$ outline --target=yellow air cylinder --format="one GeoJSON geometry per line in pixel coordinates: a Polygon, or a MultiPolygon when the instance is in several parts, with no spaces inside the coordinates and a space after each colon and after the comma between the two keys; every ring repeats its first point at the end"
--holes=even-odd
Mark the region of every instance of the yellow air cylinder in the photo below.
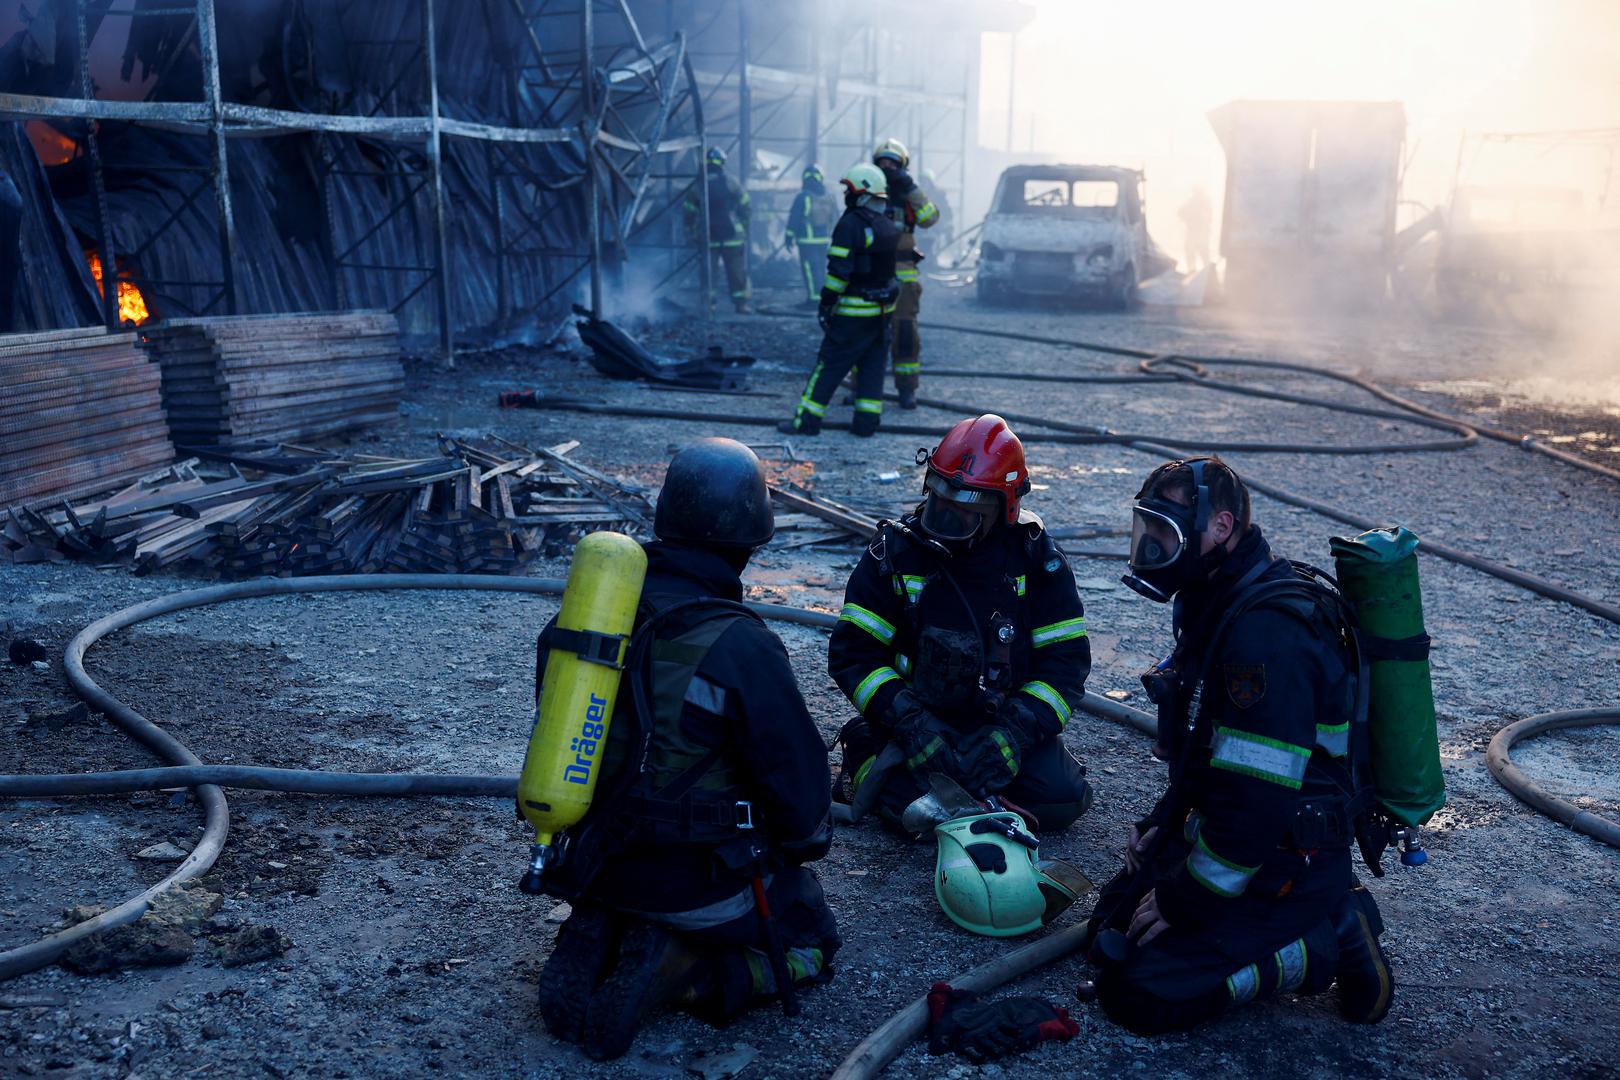
{"type": "Polygon", "coordinates": [[[598,532],[586,536],[577,544],[544,668],[543,686],[518,788],[519,812],[537,830],[529,868],[519,886],[526,892],[541,892],[541,877],[557,834],[580,821],[590,806],[599,773],[628,644],[646,572],[647,558],[639,543],[620,533],[598,532]]]}

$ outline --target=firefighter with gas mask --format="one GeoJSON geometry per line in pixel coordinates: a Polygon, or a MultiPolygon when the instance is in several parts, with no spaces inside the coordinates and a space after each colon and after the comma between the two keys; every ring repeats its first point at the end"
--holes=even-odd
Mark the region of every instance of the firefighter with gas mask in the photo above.
{"type": "Polygon", "coordinates": [[[748,275],[747,252],[751,214],[750,198],[745,186],[725,171],[727,157],[724,150],[716,146],[707,150],[705,176],[700,194],[696,183],[683,202],[683,219],[688,239],[695,244],[702,244],[702,206],[698,199],[707,198],[710,232],[706,242],[711,257],[723,267],[734,308],[739,313],[750,313],[751,286],[748,275]]]}
{"type": "MultiPolygon", "coordinates": [[[[748,447],[728,439],[704,439],[674,456],[654,511],[656,541],[646,544],[647,571],[594,797],[583,819],[566,829],[567,840],[537,888],[573,905],[539,980],[540,1011],[551,1033],[601,1060],[623,1055],[643,1018],[659,1006],[676,1005],[716,1024],[730,1022],[752,1005],[778,996],[791,1005],[798,986],[826,979],[841,939],[810,863],[826,855],[831,837],[825,744],[807,710],[782,642],[742,603],[741,575],[753,551],[774,535],[774,517],[762,467],[748,447]]],[[[555,620],[541,636],[541,650],[554,647],[555,620]]]]}
{"type": "Polygon", "coordinates": [[[807,303],[818,303],[825,280],[827,255],[833,220],[824,182],[824,175],[819,165],[812,164],[803,171],[801,179],[802,185],[791,206],[785,232],[785,243],[796,251],[806,289],[807,303]]]}
{"type": "Polygon", "coordinates": [[[1142,677],[1160,718],[1154,755],[1169,763],[1170,786],[1153,811],[1130,830],[1123,870],[1104,888],[1091,921],[1098,1000],[1112,1019],[1140,1035],[1186,1028],[1243,1003],[1280,994],[1321,992],[1338,980],[1340,1012],[1353,1022],[1376,1023],[1390,1008],[1393,981],[1377,939],[1383,926],[1374,900],[1351,873],[1350,850],[1357,837],[1359,749],[1351,734],[1360,670],[1352,624],[1336,592],[1317,572],[1275,556],[1251,516],[1248,492],[1234,470],[1216,458],[1169,462],[1147,477],[1134,505],[1128,586],[1154,601],[1173,603],[1174,650],[1142,677]]]}
{"type": "Polygon", "coordinates": [[[1091,659],[1082,606],[1071,569],[1038,517],[1020,505],[1031,486],[1022,445],[1001,417],[986,415],[958,422],[931,453],[919,450],[919,464],[927,463],[923,503],[912,513],[881,525],[848,581],[843,608],[829,645],[829,672],[860,713],[841,733],[845,753],[839,787],[858,817],[873,808],[886,823],[902,827],[905,808],[931,788],[933,774],[942,774],[977,799],[991,796],[1022,814],[1033,829],[1060,830],[1075,822],[1093,800],[1084,770],[1059,739],[1083,696],[1091,659]]]}
{"type": "Polygon", "coordinates": [[[923,255],[916,247],[915,233],[918,228],[931,228],[940,221],[940,211],[907,171],[910,163],[909,151],[898,139],[889,138],[878,144],[871,160],[886,173],[889,193],[887,214],[902,230],[897,255],[900,290],[892,325],[892,369],[895,388],[901,409],[916,409],[921,368],[918,323],[922,290],[919,268],[923,255]]]}
{"type": "Polygon", "coordinates": [[[868,437],[876,433],[881,420],[884,361],[888,347],[888,328],[898,294],[895,255],[900,231],[884,214],[887,186],[884,173],[873,165],[857,164],[842,179],[846,209],[833,230],[827,253],[827,272],[820,295],[818,318],[824,334],[816,363],[792,419],[777,424],[783,433],[814,436],[820,433],[826,409],[841,381],[853,368],[856,372],[856,392],[851,430],[857,436],[868,437]]]}

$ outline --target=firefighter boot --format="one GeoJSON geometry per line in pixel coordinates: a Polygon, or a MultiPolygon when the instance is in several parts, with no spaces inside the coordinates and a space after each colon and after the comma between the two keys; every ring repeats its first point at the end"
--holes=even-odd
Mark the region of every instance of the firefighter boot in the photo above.
{"type": "Polygon", "coordinates": [[[1343,897],[1333,915],[1333,924],[1339,950],[1337,978],[1341,1014],[1352,1022],[1372,1024],[1382,1020],[1392,1006],[1393,980],[1386,957],[1377,941],[1384,927],[1375,900],[1365,887],[1357,882],[1343,897]]]}
{"type": "Polygon", "coordinates": [[[621,1056],[628,1050],[643,1019],[663,1005],[679,1002],[689,995],[702,973],[704,958],[663,927],[637,919],[625,932],[617,966],[589,999],[581,1044],[587,1055],[596,1060],[610,1060],[621,1056]]]}
{"type": "Polygon", "coordinates": [[[558,932],[556,943],[539,979],[539,1007],[548,1030],[560,1040],[577,1043],[581,1040],[588,1001],[607,973],[613,960],[617,958],[622,925],[621,917],[602,908],[576,907],[558,932]]]}
{"type": "Polygon", "coordinates": [[[895,375],[894,383],[898,398],[899,407],[904,410],[913,410],[917,408],[917,394],[921,378],[917,375],[895,375]]]}
{"type": "Polygon", "coordinates": [[[776,426],[776,430],[784,434],[807,436],[818,436],[821,432],[822,418],[807,412],[802,412],[795,418],[779,422],[776,426]]]}

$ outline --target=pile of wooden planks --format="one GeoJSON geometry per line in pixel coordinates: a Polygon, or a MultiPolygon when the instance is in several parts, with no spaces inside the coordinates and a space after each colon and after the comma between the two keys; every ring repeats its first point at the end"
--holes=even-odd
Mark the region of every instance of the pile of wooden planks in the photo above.
{"type": "Polygon", "coordinates": [[[386,312],[356,312],[208,318],[169,321],[145,331],[146,342],[161,368],[163,401],[176,442],[183,446],[308,440],[387,421],[397,415],[404,381],[396,317],[386,312]]]}
{"type": "Polygon", "coordinates": [[[141,574],[180,564],[214,578],[389,572],[515,574],[538,555],[558,556],[582,533],[608,528],[648,536],[653,510],[643,494],[567,456],[577,441],[535,451],[494,437],[482,446],[441,437],[438,456],[410,460],[334,453],[290,445],[212,451],[210,467],[193,458],[125,487],[81,501],[15,506],[0,516],[0,556],[26,562],[71,558],[129,564],[141,574]]]}
{"type": "Polygon", "coordinates": [[[74,496],[114,478],[127,478],[173,460],[174,453],[160,400],[158,370],[138,347],[135,335],[94,328],[0,336],[0,505],[48,495],[74,496]]]}

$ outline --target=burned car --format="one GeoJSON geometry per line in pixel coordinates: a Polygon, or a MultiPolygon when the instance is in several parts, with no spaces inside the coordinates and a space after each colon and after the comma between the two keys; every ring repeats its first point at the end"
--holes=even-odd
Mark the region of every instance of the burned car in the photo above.
{"type": "Polygon", "coordinates": [[[1143,173],[1127,168],[1075,165],[1028,165],[1011,167],[1002,174],[982,229],[976,276],[977,296],[990,302],[1017,294],[1085,298],[1122,310],[1135,304],[1137,283],[1171,268],[1175,263],[1157,250],[1146,230],[1143,201],[1143,173]]]}

